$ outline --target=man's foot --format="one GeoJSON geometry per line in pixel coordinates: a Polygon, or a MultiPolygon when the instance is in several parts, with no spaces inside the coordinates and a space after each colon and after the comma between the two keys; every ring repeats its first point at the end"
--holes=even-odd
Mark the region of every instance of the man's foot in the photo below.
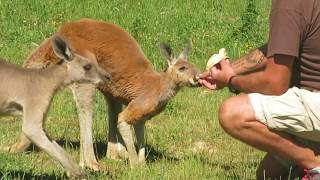
{"type": "Polygon", "coordinates": [[[316,167],[318,168],[314,168],[309,170],[305,169],[304,172],[304,178],[303,176],[302,180],[320,180],[320,167],[316,167]]]}

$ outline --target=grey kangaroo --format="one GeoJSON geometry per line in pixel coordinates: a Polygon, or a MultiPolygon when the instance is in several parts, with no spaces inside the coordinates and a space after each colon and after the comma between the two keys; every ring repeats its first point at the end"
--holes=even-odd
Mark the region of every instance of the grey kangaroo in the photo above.
{"type": "MultiPolygon", "coordinates": [[[[2,60],[0,62],[0,115],[22,115],[23,118],[22,127],[24,142],[32,142],[60,163],[64,167],[67,172],[68,176],[75,177],[82,177],[84,174],[81,169],[62,148],[54,141],[49,140],[43,129],[43,123],[53,97],[57,90],[72,83],[90,83],[96,85],[102,85],[109,81],[111,77],[109,73],[99,67],[95,59],[89,59],[73,52],[70,46],[62,37],[54,36],[52,42],[52,47],[55,55],[59,58],[60,62],[52,67],[44,69],[30,69],[19,67],[2,60]]],[[[25,146],[25,143],[18,143],[13,146],[25,146]]]]}

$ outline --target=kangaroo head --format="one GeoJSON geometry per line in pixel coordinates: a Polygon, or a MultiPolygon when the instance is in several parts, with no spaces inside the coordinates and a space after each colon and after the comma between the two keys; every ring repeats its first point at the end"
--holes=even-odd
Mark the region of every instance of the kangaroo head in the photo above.
{"type": "Polygon", "coordinates": [[[56,35],[57,36],[54,36],[52,40],[52,44],[53,50],[56,56],[61,59],[61,63],[65,64],[66,65],[70,83],[72,82],[85,83],[91,83],[96,85],[100,85],[104,83],[105,83],[111,79],[111,75],[98,66],[98,64],[96,60],[92,58],[90,59],[80,55],[73,52],[68,43],[65,39],[61,37],[56,35]]]}
{"type": "Polygon", "coordinates": [[[185,86],[190,86],[192,87],[199,86],[199,84],[197,80],[197,78],[200,72],[198,68],[188,60],[188,55],[191,48],[190,42],[178,57],[175,57],[170,46],[166,44],[162,43],[160,45],[161,52],[167,61],[168,65],[168,67],[166,71],[170,76],[175,83],[180,87],[185,86]]]}

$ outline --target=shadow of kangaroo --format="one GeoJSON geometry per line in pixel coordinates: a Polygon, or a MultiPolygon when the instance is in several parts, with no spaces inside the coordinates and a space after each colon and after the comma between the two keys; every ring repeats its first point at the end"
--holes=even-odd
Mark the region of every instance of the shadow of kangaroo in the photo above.
{"type": "MultiPolygon", "coordinates": [[[[89,51],[97,59],[99,66],[111,74],[112,78],[112,83],[98,88],[104,94],[108,109],[109,117],[109,129],[107,151],[107,157],[113,159],[128,157],[131,166],[145,163],[145,151],[144,128],[145,121],[151,118],[162,111],[165,107],[167,103],[178,91],[182,86],[199,86],[196,78],[200,71],[191,63],[188,60],[188,54],[190,49],[190,45],[176,58],[168,45],[162,44],[160,46],[161,51],[168,63],[167,69],[163,72],[159,72],[155,71],[151,64],[134,38],[127,32],[115,24],[99,21],[87,19],[71,22],[63,25],[58,32],[66,38],[72,45],[78,53],[89,51]],[[130,128],[133,125],[137,141],[138,153],[135,148],[133,136],[130,128]],[[126,105],[125,109],[122,105],[126,105]]],[[[97,170],[99,166],[94,155],[92,137],[92,108],[95,89],[93,86],[77,85],[76,83],[72,88],[79,115],[80,123],[80,165],[84,166],[97,170]]],[[[24,66],[30,68],[44,68],[58,62],[49,45],[52,40],[51,36],[41,44],[26,60],[24,66]]],[[[23,148],[18,151],[24,150],[23,148]]]]}
{"type": "Polygon", "coordinates": [[[110,80],[110,75],[100,68],[95,61],[79,55],[73,51],[65,40],[58,36],[52,37],[52,46],[50,46],[60,62],[46,69],[28,69],[20,67],[2,60],[0,62],[0,80],[1,84],[0,91],[0,115],[22,115],[23,119],[22,126],[22,140],[11,148],[20,148],[27,147],[31,142],[50,155],[54,159],[58,161],[65,169],[68,175],[74,177],[80,177],[84,175],[81,169],[63,149],[54,141],[50,141],[43,130],[43,124],[49,107],[53,97],[57,90],[72,83],[92,83],[96,85],[101,85],[110,80]]]}

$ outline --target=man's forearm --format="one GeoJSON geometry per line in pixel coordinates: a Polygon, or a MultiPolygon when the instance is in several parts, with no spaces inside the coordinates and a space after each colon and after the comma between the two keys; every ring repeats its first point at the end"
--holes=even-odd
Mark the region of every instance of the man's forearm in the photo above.
{"type": "Polygon", "coordinates": [[[255,93],[253,92],[259,93],[273,95],[277,94],[273,88],[274,88],[274,85],[271,84],[266,81],[264,77],[264,71],[257,71],[259,72],[254,72],[249,74],[236,76],[232,80],[232,85],[238,89],[242,92],[247,93],[255,93]]]}
{"type": "Polygon", "coordinates": [[[268,59],[266,66],[263,70],[250,73],[241,75],[237,75],[233,77],[229,83],[237,89],[242,92],[249,93],[255,92],[265,94],[274,95],[278,95],[282,94],[287,91],[290,85],[291,76],[292,72],[292,68],[295,57],[286,55],[276,55],[268,59]]]}
{"type": "Polygon", "coordinates": [[[244,74],[259,70],[259,69],[263,69],[266,66],[267,62],[266,51],[267,53],[267,43],[259,48],[256,49],[252,51],[248,54],[242,57],[235,61],[231,64],[232,67],[236,73],[237,74],[244,74]]]}

